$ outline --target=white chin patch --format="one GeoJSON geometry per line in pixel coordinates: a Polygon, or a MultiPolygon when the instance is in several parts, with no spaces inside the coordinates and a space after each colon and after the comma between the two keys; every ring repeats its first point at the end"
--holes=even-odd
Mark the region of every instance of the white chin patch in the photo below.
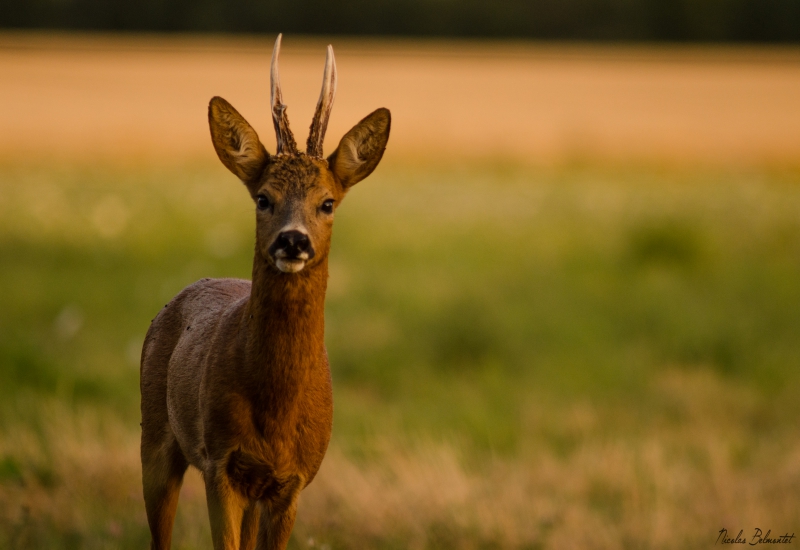
{"type": "Polygon", "coordinates": [[[288,273],[296,273],[300,271],[304,268],[306,261],[299,259],[294,259],[290,260],[286,259],[276,259],[276,265],[281,272],[288,273]]]}

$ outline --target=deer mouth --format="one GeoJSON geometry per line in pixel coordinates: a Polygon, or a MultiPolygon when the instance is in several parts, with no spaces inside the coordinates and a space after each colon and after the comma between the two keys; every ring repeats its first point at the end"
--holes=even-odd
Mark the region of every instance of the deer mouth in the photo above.
{"type": "Polygon", "coordinates": [[[275,261],[276,266],[282,273],[296,273],[302,270],[305,266],[307,260],[297,259],[280,258],[275,261]]]}
{"type": "Polygon", "coordinates": [[[275,265],[282,273],[296,273],[300,271],[305,267],[307,263],[312,257],[309,253],[305,251],[290,255],[285,249],[277,249],[272,256],[275,265]]]}

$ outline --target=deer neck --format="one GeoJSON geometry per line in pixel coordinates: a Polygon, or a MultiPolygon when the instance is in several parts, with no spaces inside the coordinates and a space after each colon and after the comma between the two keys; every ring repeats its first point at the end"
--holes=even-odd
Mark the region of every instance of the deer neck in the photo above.
{"type": "Polygon", "coordinates": [[[313,371],[326,368],[324,341],[324,304],[328,273],[327,256],[314,265],[294,274],[281,273],[266,263],[257,252],[253,270],[251,296],[246,311],[247,339],[246,354],[247,358],[248,382],[252,382],[260,407],[266,408],[265,413],[272,418],[286,417],[295,409],[294,405],[313,371]]]}

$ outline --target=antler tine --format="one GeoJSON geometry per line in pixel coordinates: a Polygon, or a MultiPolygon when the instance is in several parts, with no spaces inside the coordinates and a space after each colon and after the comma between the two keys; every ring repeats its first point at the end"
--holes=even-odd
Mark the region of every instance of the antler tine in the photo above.
{"type": "Polygon", "coordinates": [[[287,153],[288,154],[297,154],[297,148],[295,140],[289,126],[288,118],[286,114],[287,106],[283,104],[278,65],[278,60],[281,46],[282,34],[279,34],[276,40],[273,51],[271,63],[271,109],[273,121],[276,133],[277,145],[277,154],[287,153]]]}
{"type": "Polygon", "coordinates": [[[311,125],[309,136],[307,142],[307,154],[313,157],[322,158],[323,152],[323,143],[336,91],[337,81],[337,76],[335,59],[332,46],[328,44],[327,49],[326,62],[323,77],[322,89],[311,125]]]}

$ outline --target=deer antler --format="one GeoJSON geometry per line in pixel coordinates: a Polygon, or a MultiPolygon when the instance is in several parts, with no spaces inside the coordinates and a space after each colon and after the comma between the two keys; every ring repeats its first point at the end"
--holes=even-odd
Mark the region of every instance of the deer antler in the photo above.
{"type": "Polygon", "coordinates": [[[307,154],[313,157],[322,158],[323,152],[323,143],[336,91],[337,81],[336,65],[332,46],[328,45],[321,92],[312,122],[309,135],[307,142],[307,154]]]}
{"type": "Polygon", "coordinates": [[[287,106],[283,104],[278,65],[282,34],[278,34],[272,54],[271,67],[271,110],[276,133],[277,145],[277,154],[283,154],[296,155],[298,152],[296,143],[293,135],[290,129],[288,119],[286,112],[287,106]]]}

